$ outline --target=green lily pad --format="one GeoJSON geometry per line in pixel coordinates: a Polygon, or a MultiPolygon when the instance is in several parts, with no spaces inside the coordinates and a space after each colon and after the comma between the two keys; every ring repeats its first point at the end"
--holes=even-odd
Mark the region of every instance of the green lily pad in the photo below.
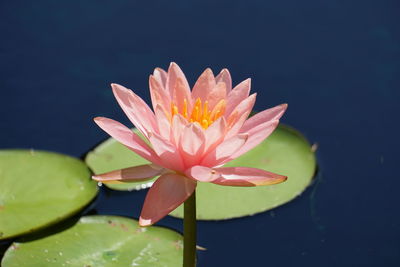
{"type": "Polygon", "coordinates": [[[65,155],[42,151],[26,150],[0,150],[0,239],[5,239],[27,233],[42,228],[66,218],[79,211],[93,199],[97,193],[97,186],[95,182],[90,179],[90,171],[82,161],[65,155]]]}
{"type": "MultiPolygon", "coordinates": [[[[259,168],[287,176],[288,180],[283,183],[269,186],[249,187],[238,187],[222,186],[209,183],[198,183],[196,192],[197,202],[197,218],[200,220],[216,220],[227,219],[251,215],[269,210],[286,203],[290,201],[302,193],[311,182],[316,170],[316,160],[315,155],[306,139],[299,133],[295,130],[287,126],[280,125],[265,141],[251,151],[223,166],[228,167],[241,166],[259,168]]],[[[181,218],[183,217],[183,204],[175,210],[170,215],[181,218]]]]}
{"type": "Polygon", "coordinates": [[[114,216],[87,216],[82,218],[71,227],[39,239],[30,238],[13,243],[6,252],[1,262],[3,267],[22,267],[27,266],[31,267],[62,266],[89,266],[93,267],[98,266],[153,266],[174,267],[182,265],[183,249],[182,235],[168,229],[154,226],[142,229],[135,220],[114,216]]]}
{"type": "MultiPolygon", "coordinates": [[[[92,151],[89,152],[85,158],[85,162],[93,172],[95,174],[99,174],[119,169],[150,163],[118,142],[114,138],[109,138],[98,146],[92,151]]],[[[144,182],[138,182],[115,184],[106,184],[104,185],[110,188],[116,190],[126,191],[139,190],[151,187],[155,179],[144,182]]],[[[134,131],[140,135],[140,133],[135,129],[134,131]]]]}

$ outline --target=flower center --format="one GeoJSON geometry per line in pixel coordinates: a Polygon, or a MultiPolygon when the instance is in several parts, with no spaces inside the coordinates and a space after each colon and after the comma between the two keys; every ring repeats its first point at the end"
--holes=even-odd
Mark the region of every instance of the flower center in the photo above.
{"type": "Polygon", "coordinates": [[[191,112],[188,109],[188,104],[185,98],[183,103],[182,110],[179,110],[178,106],[171,102],[171,119],[175,114],[180,114],[190,122],[198,122],[205,130],[215,121],[225,113],[226,103],[225,99],[220,100],[214,107],[212,110],[209,110],[208,101],[202,102],[200,98],[197,98],[191,112]]]}

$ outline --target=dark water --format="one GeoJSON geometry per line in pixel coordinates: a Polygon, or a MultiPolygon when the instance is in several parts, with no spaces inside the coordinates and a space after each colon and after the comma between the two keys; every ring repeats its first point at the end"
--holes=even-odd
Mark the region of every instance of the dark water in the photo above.
{"type": "MultiPolygon", "coordinates": [[[[148,100],[148,75],[155,66],[166,67],[171,60],[179,63],[192,83],[205,67],[212,67],[216,72],[225,67],[230,68],[235,84],[248,77],[253,79],[253,90],[258,92],[257,111],[285,102],[289,103],[289,109],[282,121],[301,130],[311,141],[319,144],[318,155],[320,174],[315,184],[296,200],[273,211],[250,217],[225,221],[199,223],[199,244],[209,250],[199,253],[199,266],[400,266],[400,181],[398,172],[400,76],[400,4],[399,0],[365,1],[323,1],[319,0],[295,1],[131,1],[0,1],[0,112],[1,116],[0,147],[5,148],[30,148],[51,150],[79,157],[107,136],[90,120],[95,116],[107,116],[129,124],[113,97],[108,84],[115,82],[128,86],[148,100]]],[[[103,192],[98,200],[97,211],[102,214],[118,214],[137,218],[145,192],[132,194],[103,192]]],[[[180,230],[182,221],[167,217],[159,224],[180,230]]]]}

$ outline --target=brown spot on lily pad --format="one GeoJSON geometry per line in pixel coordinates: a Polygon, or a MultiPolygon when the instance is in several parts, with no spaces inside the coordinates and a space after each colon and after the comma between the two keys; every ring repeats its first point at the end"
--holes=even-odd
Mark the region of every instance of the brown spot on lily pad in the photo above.
{"type": "Polygon", "coordinates": [[[264,158],[259,161],[264,164],[268,164],[272,161],[271,160],[267,158],[264,158]]]}

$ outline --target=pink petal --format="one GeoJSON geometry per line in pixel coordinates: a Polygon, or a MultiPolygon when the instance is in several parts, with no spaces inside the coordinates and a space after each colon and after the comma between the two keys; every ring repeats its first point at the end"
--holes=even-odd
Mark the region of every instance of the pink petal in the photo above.
{"type": "Polygon", "coordinates": [[[210,110],[212,110],[219,101],[223,99],[226,99],[227,92],[226,88],[226,84],[222,82],[218,83],[217,83],[215,87],[210,90],[207,96],[207,102],[208,100],[210,110]]]}
{"type": "Polygon", "coordinates": [[[212,181],[212,183],[221,185],[230,186],[253,186],[270,185],[280,183],[286,181],[287,177],[260,169],[243,167],[227,167],[223,168],[217,168],[213,169],[215,173],[214,177],[219,174],[220,176],[212,181]]]}
{"type": "Polygon", "coordinates": [[[186,167],[188,166],[192,166],[199,163],[201,159],[203,153],[205,142],[205,135],[203,130],[201,126],[196,122],[187,125],[183,130],[183,132],[180,138],[180,150],[186,167]]]}
{"type": "Polygon", "coordinates": [[[148,165],[143,165],[122,169],[109,172],[92,176],[92,179],[103,183],[134,182],[145,181],[150,179],[161,174],[164,170],[164,169],[155,165],[151,164],[146,164],[148,165]]]}
{"type": "Polygon", "coordinates": [[[218,145],[215,149],[205,156],[203,160],[201,165],[208,166],[215,166],[219,165],[227,159],[244,145],[249,135],[245,134],[240,134],[238,135],[233,137],[225,141],[218,145]]]}
{"type": "Polygon", "coordinates": [[[111,136],[115,139],[140,156],[153,163],[158,164],[159,162],[159,158],[151,148],[136,134],[133,131],[122,124],[114,120],[102,117],[96,117],[94,120],[96,124],[111,136]]]}
{"type": "Polygon", "coordinates": [[[166,71],[160,68],[156,68],[153,73],[153,75],[158,82],[164,89],[166,88],[166,84],[167,78],[168,75],[166,71]]]}
{"type": "Polygon", "coordinates": [[[166,88],[169,92],[171,97],[174,96],[174,92],[176,84],[178,78],[181,80],[182,84],[185,88],[185,90],[189,90],[190,92],[190,88],[186,78],[184,74],[180,68],[176,63],[172,62],[168,70],[168,74],[166,84],[166,88]]]}
{"type": "Polygon", "coordinates": [[[229,69],[223,68],[220,73],[216,76],[216,83],[220,82],[224,82],[226,86],[226,90],[228,94],[232,89],[232,81],[231,76],[228,70],[229,69]]]}
{"type": "Polygon", "coordinates": [[[173,210],[183,203],[194,191],[197,183],[181,175],[168,173],[170,174],[165,174],[159,177],[147,193],[140,217],[139,222],[140,226],[148,226],[155,223],[167,215],[173,210]]]}
{"type": "Polygon", "coordinates": [[[227,120],[228,124],[227,126],[228,128],[228,132],[226,138],[229,138],[237,134],[242,127],[249,115],[255,103],[256,97],[256,93],[251,95],[245,99],[236,107],[228,118],[227,120]]]}
{"type": "Polygon", "coordinates": [[[264,110],[265,111],[260,112],[255,115],[251,117],[244,123],[242,129],[241,127],[240,132],[247,132],[256,127],[256,126],[269,121],[274,120],[279,120],[286,110],[287,108],[287,104],[282,104],[272,108],[264,110]]]}
{"type": "Polygon", "coordinates": [[[220,144],[223,140],[225,136],[226,126],[226,122],[224,117],[221,117],[218,119],[207,128],[205,132],[205,146],[204,151],[206,154],[210,150],[214,149],[216,145],[220,144]]]}
{"type": "Polygon", "coordinates": [[[176,80],[175,85],[173,92],[173,94],[171,94],[171,101],[177,106],[179,111],[182,111],[184,106],[184,102],[186,99],[187,103],[187,106],[188,110],[191,110],[192,104],[192,99],[190,89],[179,76],[176,80]]]}
{"type": "Polygon", "coordinates": [[[150,75],[149,80],[150,93],[153,107],[154,110],[158,104],[159,105],[160,105],[165,109],[169,111],[171,104],[171,98],[168,91],[164,89],[164,88],[154,76],[150,75]]]}
{"type": "Polygon", "coordinates": [[[214,180],[220,177],[220,174],[208,167],[197,165],[198,166],[194,166],[185,171],[185,174],[189,177],[195,180],[203,182],[209,182],[214,180]]]}
{"type": "Polygon", "coordinates": [[[132,122],[141,132],[144,136],[148,137],[147,132],[156,130],[156,125],[154,113],[152,111],[144,101],[130,90],[120,85],[116,84],[112,84],[113,93],[121,107],[125,113],[132,122]]]}
{"type": "Polygon", "coordinates": [[[161,136],[156,133],[149,133],[149,140],[151,143],[154,150],[160,159],[161,165],[169,169],[177,171],[182,171],[184,168],[184,166],[182,158],[179,152],[176,147],[167,140],[162,138],[161,136]]]}
{"type": "Polygon", "coordinates": [[[171,127],[170,120],[169,120],[163,107],[159,105],[158,104],[155,108],[155,112],[156,120],[158,127],[158,131],[159,133],[164,139],[169,140],[170,138],[171,131],[171,127]]]}
{"type": "Polygon", "coordinates": [[[207,68],[200,76],[196,82],[193,88],[192,93],[192,98],[194,102],[197,98],[200,98],[203,103],[208,99],[208,96],[211,91],[215,86],[216,85],[215,78],[211,69],[207,68]]]}
{"type": "Polygon", "coordinates": [[[178,145],[180,141],[180,137],[183,131],[183,130],[188,123],[188,122],[182,115],[178,114],[177,114],[173,116],[171,128],[171,133],[170,142],[178,146],[178,145]]]}
{"type": "Polygon", "coordinates": [[[251,79],[246,79],[235,87],[229,94],[227,97],[227,104],[225,114],[226,119],[232,112],[236,107],[240,103],[249,96],[249,94],[251,86],[251,79]]]}
{"type": "Polygon", "coordinates": [[[275,129],[279,123],[278,119],[273,121],[269,121],[265,123],[259,125],[252,129],[247,132],[249,136],[248,139],[244,145],[230,157],[223,162],[225,163],[233,159],[238,157],[252,149],[258,145],[270,135],[275,129]]]}

